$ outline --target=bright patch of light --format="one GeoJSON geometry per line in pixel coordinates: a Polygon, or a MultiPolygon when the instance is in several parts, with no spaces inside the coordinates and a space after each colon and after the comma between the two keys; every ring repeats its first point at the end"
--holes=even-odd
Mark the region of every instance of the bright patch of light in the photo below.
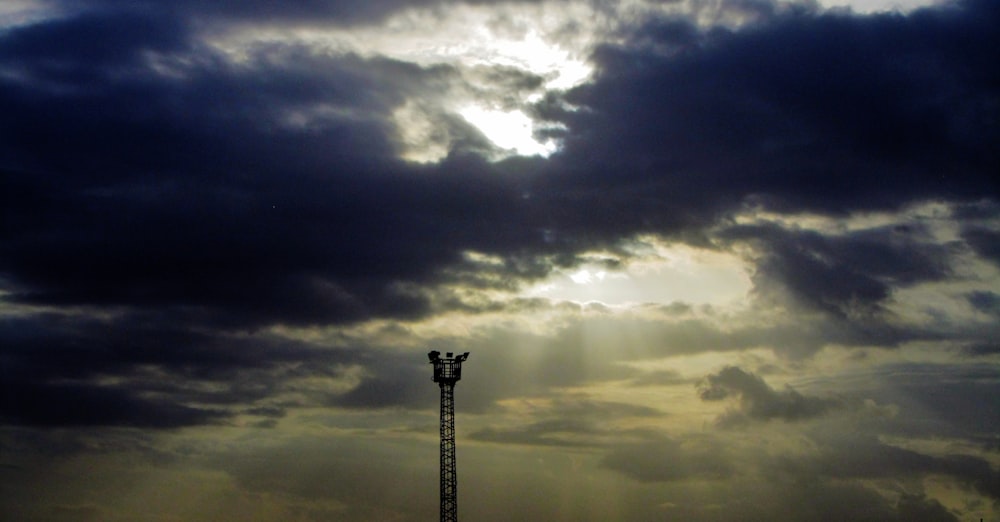
{"type": "Polygon", "coordinates": [[[448,155],[447,140],[447,135],[436,125],[428,111],[411,99],[393,112],[393,118],[397,127],[401,158],[409,161],[423,163],[435,162],[448,155]]]}
{"type": "Polygon", "coordinates": [[[519,38],[502,37],[486,32],[482,35],[484,44],[477,52],[469,57],[473,63],[489,65],[505,65],[525,70],[549,78],[545,85],[546,89],[568,89],[585,81],[592,72],[592,67],[584,61],[577,59],[567,50],[547,42],[535,31],[531,31],[519,38]]]}
{"type": "Polygon", "coordinates": [[[481,131],[488,139],[501,148],[514,151],[520,155],[529,156],[533,155],[548,156],[556,150],[557,146],[554,141],[538,142],[533,138],[534,122],[520,110],[510,111],[489,110],[476,107],[468,107],[461,110],[460,114],[471,124],[481,131]]]}
{"type": "Polygon", "coordinates": [[[248,63],[257,50],[287,44],[304,46],[319,54],[342,55],[350,53],[369,58],[389,58],[429,68],[446,65],[455,75],[441,77],[440,88],[421,92],[393,113],[401,158],[418,162],[436,161],[447,155],[455,139],[447,123],[449,116],[458,113],[507,154],[548,156],[559,148],[555,140],[537,141],[532,137],[542,123],[533,121],[522,108],[538,102],[551,90],[566,90],[587,81],[594,70],[587,60],[605,28],[595,22],[595,11],[589,4],[571,2],[563,4],[524,4],[454,5],[445,10],[416,8],[400,10],[379,25],[336,27],[305,24],[272,26],[244,25],[205,35],[207,41],[236,63],[248,63]],[[540,83],[532,83],[531,76],[541,79],[540,83]]]}
{"type": "Polygon", "coordinates": [[[897,12],[906,13],[919,8],[932,6],[942,2],[935,0],[820,0],[819,4],[826,8],[848,8],[857,13],[866,14],[881,12],[897,12]]]}
{"type": "Polygon", "coordinates": [[[593,70],[587,59],[594,45],[601,40],[599,27],[584,23],[596,16],[588,5],[568,3],[555,6],[545,4],[512,6],[503,4],[478,6],[454,5],[446,11],[416,8],[397,12],[381,25],[344,28],[313,26],[254,26],[231,27],[224,32],[207,35],[209,43],[236,61],[245,60],[247,51],[262,43],[287,43],[304,45],[317,51],[335,54],[355,53],[368,57],[386,57],[430,67],[445,64],[462,67],[482,66],[507,66],[545,78],[544,89],[566,89],[587,81],[593,70]],[[574,26],[574,38],[565,38],[566,26],[574,26]]]}
{"type": "Polygon", "coordinates": [[[574,283],[581,284],[588,284],[597,281],[603,281],[607,275],[606,271],[601,270],[594,272],[587,269],[582,269],[575,273],[571,274],[568,276],[574,283]]]}
{"type": "Polygon", "coordinates": [[[557,273],[526,290],[525,296],[571,301],[582,303],[597,302],[615,306],[642,303],[654,303],[667,304],[675,302],[722,305],[739,303],[745,300],[751,286],[744,261],[733,254],[703,250],[681,245],[669,245],[648,240],[641,246],[645,251],[636,253],[620,271],[610,270],[600,263],[585,264],[570,272],[557,273]]]}
{"type": "Polygon", "coordinates": [[[733,217],[734,221],[741,225],[753,225],[776,224],[786,229],[803,230],[813,230],[829,236],[845,235],[867,230],[918,223],[932,234],[935,241],[942,243],[960,240],[960,228],[953,218],[953,211],[948,204],[937,201],[925,201],[909,205],[901,211],[891,212],[857,212],[845,217],[833,217],[816,214],[802,213],[793,214],[773,212],[751,207],[733,217]]]}
{"type": "Polygon", "coordinates": [[[499,256],[484,253],[470,250],[462,252],[462,256],[466,261],[482,266],[499,267],[503,266],[504,262],[503,258],[499,256]]]}
{"type": "Polygon", "coordinates": [[[36,0],[6,0],[0,4],[0,29],[26,25],[59,15],[52,7],[43,2],[36,0]]]}
{"type": "MultiPolygon", "coordinates": [[[[685,16],[692,7],[688,2],[666,3],[625,0],[610,8],[596,8],[588,2],[451,5],[447,10],[416,8],[398,10],[380,24],[340,27],[307,23],[274,25],[249,24],[228,26],[224,31],[205,33],[206,40],[235,62],[245,62],[270,44],[300,45],[321,54],[342,55],[350,53],[365,57],[384,57],[429,68],[445,65],[456,74],[443,80],[439,89],[421,91],[393,114],[399,136],[399,156],[410,161],[431,162],[445,157],[460,137],[453,136],[447,123],[450,115],[460,114],[507,154],[548,156],[557,150],[558,143],[533,139],[538,124],[516,107],[526,107],[541,100],[549,91],[570,89],[587,81],[594,71],[588,59],[596,45],[613,39],[617,26],[625,21],[665,15],[685,16]],[[538,85],[518,80],[518,73],[542,78],[538,85]]],[[[905,11],[928,4],[933,0],[822,0],[825,7],[849,7],[859,13],[894,9],[905,11]]],[[[32,0],[16,0],[10,16],[18,16],[30,6],[40,5],[32,0]]]]}

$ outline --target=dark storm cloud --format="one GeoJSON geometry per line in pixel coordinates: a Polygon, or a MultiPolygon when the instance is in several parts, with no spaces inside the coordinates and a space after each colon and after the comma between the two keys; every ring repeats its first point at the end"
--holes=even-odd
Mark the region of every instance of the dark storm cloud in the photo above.
{"type": "Polygon", "coordinates": [[[1000,343],[994,342],[986,342],[982,343],[974,343],[963,346],[962,351],[968,355],[977,356],[987,356],[1000,353],[1000,343]]]}
{"type": "Polygon", "coordinates": [[[123,518],[173,503],[160,514],[185,519],[216,516],[369,520],[433,516],[436,459],[435,388],[425,351],[473,351],[455,401],[471,440],[462,462],[492,452],[497,465],[462,468],[483,487],[464,490],[500,507],[483,518],[599,519],[585,508],[609,502],[620,519],[953,521],[968,518],[909,486],[933,482],[975,501],[1000,499],[997,473],[980,451],[996,452],[998,375],[987,359],[995,353],[996,289],[969,274],[997,256],[1000,10],[991,0],[970,0],[905,14],[858,16],[751,1],[725,1],[719,12],[747,14],[754,22],[745,28],[702,28],[680,18],[639,21],[593,53],[593,81],[529,108],[553,123],[566,148],[550,157],[484,161],[493,145],[441,101],[458,92],[512,108],[546,79],[507,67],[429,66],[274,42],[252,44],[231,55],[214,46],[236,31],[374,24],[413,6],[448,6],[435,0],[242,2],[96,0],[43,2],[62,11],[0,30],[0,475],[0,519],[123,518]],[[628,268],[632,238],[644,234],[744,255],[752,276],[751,309],[718,311],[681,302],[623,310],[500,295],[608,252],[606,269],[628,268]],[[783,389],[734,366],[705,377],[703,398],[734,401],[720,423],[747,421],[742,431],[681,426],[676,413],[603,400],[607,388],[645,396],[685,382],[680,373],[640,371],[641,361],[713,352],[712,358],[771,348],[788,371],[809,373],[808,357],[831,344],[871,371],[783,389]],[[896,211],[927,200],[952,211],[953,221],[826,232],[753,221],[756,209],[843,218],[852,211],[896,211]],[[408,146],[395,118],[410,103],[439,125],[452,150],[441,162],[417,165],[397,159],[408,146]],[[938,321],[915,326],[891,314],[899,291],[933,282],[972,326],[934,309],[916,311],[938,321]],[[863,353],[910,343],[955,348],[941,357],[976,355],[975,364],[870,366],[863,353]],[[463,316],[454,324],[409,325],[447,311],[463,316]],[[947,245],[936,225],[956,223],[959,235],[947,245]],[[525,413],[509,399],[534,399],[543,405],[525,413]],[[596,384],[602,391],[568,400],[566,393],[596,384]],[[579,498],[607,485],[622,494],[579,498]]]}
{"type": "MultiPolygon", "coordinates": [[[[534,189],[565,217],[560,226],[550,227],[555,236],[586,243],[635,231],[653,231],[696,244],[711,244],[702,227],[749,204],[756,208],[841,215],[855,210],[895,210],[919,200],[975,200],[997,197],[999,121],[994,101],[1000,82],[991,63],[999,60],[996,32],[984,21],[999,19],[996,6],[988,2],[966,2],[943,9],[921,10],[909,16],[887,14],[863,17],[840,13],[782,12],[746,30],[702,32],[683,19],[659,20],[637,29],[623,45],[602,47],[596,54],[597,80],[572,91],[564,98],[584,110],[569,111],[558,98],[538,106],[539,113],[566,123],[566,148],[549,163],[561,169],[545,180],[551,190],[534,189]],[[588,211],[569,213],[565,210],[585,201],[588,211]]],[[[828,314],[840,323],[825,332],[852,343],[891,346],[928,334],[892,327],[885,313],[897,288],[947,279],[963,245],[943,245],[918,222],[833,235],[765,226],[729,227],[720,231],[724,245],[737,238],[760,249],[754,267],[754,295],[767,301],[828,314]]],[[[979,255],[994,259],[995,224],[966,226],[962,240],[979,255]]],[[[982,201],[961,206],[955,216],[989,213],[992,203],[982,201]]],[[[810,349],[789,349],[786,354],[812,354],[810,349]]]]}
{"type": "Polygon", "coordinates": [[[80,379],[99,374],[112,374],[135,365],[157,366],[181,373],[193,378],[223,379],[242,369],[259,369],[286,362],[314,364],[318,373],[324,367],[359,360],[360,351],[349,348],[318,347],[306,343],[264,336],[220,335],[214,332],[191,330],[171,324],[173,319],[142,316],[126,316],[106,319],[84,318],[54,314],[42,314],[33,316],[5,318],[0,336],[5,348],[2,357],[6,367],[18,375],[50,379],[80,379]]]}
{"type": "Polygon", "coordinates": [[[978,254],[1000,265],[1000,235],[999,231],[979,226],[968,226],[962,232],[962,237],[978,254]]]}
{"type": "Polygon", "coordinates": [[[498,221],[500,209],[518,197],[481,162],[457,160],[425,173],[388,158],[396,153],[387,115],[404,100],[402,90],[426,88],[449,70],[426,70],[398,62],[353,57],[325,58],[296,47],[259,48],[247,66],[234,68],[204,49],[183,57],[179,77],[161,77],[138,60],[148,42],[121,37],[104,46],[118,50],[85,60],[62,35],[95,25],[114,35],[118,24],[132,26],[133,17],[78,18],[14,29],[3,35],[0,45],[11,43],[6,64],[20,71],[4,87],[0,103],[10,123],[2,129],[3,156],[14,168],[3,171],[5,233],[1,271],[12,276],[16,301],[34,303],[124,305],[144,307],[205,307],[218,324],[319,323],[357,320],[372,316],[416,317],[431,312],[424,296],[401,289],[394,281],[425,279],[436,267],[458,260],[455,241],[473,246],[484,224],[498,221]],[[61,55],[58,68],[85,69],[92,75],[86,87],[48,71],[49,55],[61,55]],[[52,42],[34,55],[20,53],[22,40],[52,42]]]}
{"type": "Polygon", "coordinates": [[[598,80],[569,93],[568,100],[589,110],[570,112],[548,106],[552,116],[567,122],[565,166],[588,173],[575,180],[578,192],[585,186],[607,190],[610,205],[621,212],[617,224],[645,217],[650,225],[668,226],[706,219],[751,195],[775,209],[841,212],[858,209],[893,208],[919,198],[996,196],[997,109],[992,101],[1000,85],[992,63],[997,62],[996,5],[991,2],[973,1],[946,9],[921,11],[910,16],[884,15],[857,17],[844,14],[784,14],[751,29],[700,34],[683,20],[653,24],[637,32],[634,42],[601,48],[595,55],[598,80]]]}
{"type": "MultiPolygon", "coordinates": [[[[543,276],[553,266],[573,264],[573,254],[641,232],[677,233],[696,241],[697,229],[752,195],[769,204],[830,211],[890,205],[916,198],[995,194],[988,144],[996,134],[986,101],[997,88],[984,65],[997,47],[981,21],[997,14],[985,3],[967,3],[960,9],[921,12],[908,18],[790,15],[746,32],[701,34],[679,21],[644,28],[635,41],[698,42],[682,53],[663,55],[647,44],[600,50],[596,82],[569,93],[568,100],[589,110],[554,115],[568,123],[566,150],[549,161],[518,160],[496,165],[457,156],[435,167],[416,167],[390,159],[397,153],[390,115],[409,96],[437,88],[456,74],[448,68],[426,69],[390,60],[319,56],[303,48],[275,46],[253,49],[247,64],[233,65],[200,46],[188,35],[184,18],[101,11],[10,30],[0,39],[4,66],[17,72],[4,83],[0,105],[10,123],[3,132],[5,232],[2,268],[19,301],[35,303],[205,307],[217,321],[243,324],[343,322],[378,316],[414,318],[435,312],[425,295],[399,283],[432,283],[468,249],[499,254],[511,279],[543,276]],[[979,120],[955,120],[982,101],[979,120]],[[177,74],[155,74],[154,55],[177,74]]],[[[802,288],[805,298],[834,308],[851,296],[870,303],[886,297],[886,279],[905,283],[941,273],[923,254],[911,265],[876,266],[873,274],[835,268],[827,274],[841,277],[827,288],[802,288]]],[[[811,273],[804,260],[786,256],[788,275],[811,273]]],[[[855,256],[854,265],[883,258],[855,256]]]]}
{"type": "MultiPolygon", "coordinates": [[[[79,316],[42,315],[4,323],[4,362],[29,376],[10,385],[42,390],[41,410],[71,389],[54,383],[69,376],[83,383],[99,374],[132,375],[141,364],[161,365],[169,374],[227,381],[246,368],[272,369],[275,362],[320,356],[310,349],[250,349],[233,335],[273,325],[344,324],[374,318],[418,319],[444,310],[490,310],[481,304],[441,298],[433,286],[442,282],[506,289],[580,262],[578,255],[596,247],[615,249],[635,233],[655,232],[708,246],[706,227],[751,201],[771,208],[828,212],[895,207],[920,198],[995,198],[997,61],[996,6],[975,1],[907,16],[777,14],[748,30],[703,32],[682,20],[658,21],[638,29],[621,47],[604,46],[593,56],[598,69],[594,82],[535,107],[538,113],[565,123],[565,150],[546,160],[517,158],[492,165],[470,153],[484,143],[468,125],[448,159],[430,166],[397,161],[401,146],[391,115],[408,100],[464,81],[452,67],[424,67],[385,58],[321,54],[301,46],[270,44],[248,48],[245,61],[236,64],[198,40],[196,19],[269,16],[270,4],[254,3],[240,11],[191,3],[106,3],[0,32],[0,274],[6,303],[132,314],[106,324],[79,316]],[[471,250],[498,257],[499,264],[470,262],[462,253],[471,250]],[[584,108],[569,113],[561,100],[584,108]]],[[[798,301],[837,315],[856,303],[878,308],[895,287],[948,276],[947,251],[903,230],[879,230],[837,238],[761,228],[732,228],[728,238],[763,244],[757,283],[785,287],[798,301]]],[[[582,357],[580,329],[569,329],[539,367],[541,388],[629,375],[606,356],[582,357]]],[[[645,353],[684,353],[767,344],[792,332],[750,331],[727,334],[697,320],[663,326],[661,343],[645,353]]],[[[352,408],[411,404],[420,370],[401,363],[398,374],[372,372],[357,390],[326,402],[352,408]]],[[[275,392],[284,376],[262,377],[258,388],[207,397],[174,385],[166,417],[181,423],[208,419],[182,405],[252,402],[275,392]]],[[[892,344],[915,335],[878,327],[803,332],[801,353],[811,353],[828,341],[892,344]]],[[[144,422],[142,389],[83,391],[89,401],[120,405],[104,422],[144,422]]],[[[473,71],[477,80],[517,89],[537,87],[539,79],[500,68],[473,71]]],[[[353,4],[303,2],[281,7],[283,12],[335,17],[353,4]]],[[[993,228],[977,224],[962,236],[978,254],[993,259],[993,228]]],[[[469,403],[484,409],[508,384],[496,377],[469,403]]],[[[376,19],[398,5],[374,2],[343,20],[376,19]]],[[[498,374],[528,380],[497,356],[498,374]]],[[[56,422],[60,415],[39,412],[37,422],[56,422]]],[[[10,417],[33,423],[24,411],[10,417]]]]}
{"type": "MultiPolygon", "coordinates": [[[[4,376],[0,415],[6,422],[44,426],[85,425],[124,425],[161,428],[223,421],[239,412],[237,407],[265,399],[280,391],[287,380],[307,376],[337,376],[337,368],[363,360],[358,349],[319,347],[278,338],[231,336],[189,330],[149,317],[124,317],[101,319],[44,314],[3,319],[0,341],[4,349],[0,355],[4,376]],[[100,377],[117,376],[116,382],[99,383],[100,377]]],[[[251,415],[274,416],[274,409],[250,408],[251,415]]]]}
{"type": "MultiPolygon", "coordinates": [[[[266,0],[244,0],[238,3],[215,3],[196,0],[87,0],[86,9],[94,11],[116,11],[125,10],[149,13],[167,14],[204,22],[256,22],[272,24],[292,23],[299,24],[318,24],[340,26],[361,25],[377,23],[401,10],[423,7],[444,9],[461,4],[478,4],[489,3],[482,0],[289,0],[284,1],[266,0]]],[[[72,0],[53,0],[51,4],[58,5],[71,12],[81,9],[80,3],[72,0]]],[[[508,3],[530,3],[535,0],[513,0],[508,3]]]]}
{"type": "Polygon", "coordinates": [[[727,240],[751,241],[761,251],[753,276],[756,290],[760,296],[779,299],[783,297],[768,294],[775,290],[784,290],[795,303],[843,317],[862,315],[880,311],[889,299],[893,288],[944,279],[951,274],[951,259],[956,252],[955,248],[937,243],[921,225],[901,225],[868,229],[840,235],[828,236],[812,231],[787,230],[773,225],[732,227],[722,232],[721,237],[727,240]]]}
{"type": "Polygon", "coordinates": [[[798,421],[822,416],[830,412],[844,408],[847,404],[841,399],[806,396],[789,387],[783,390],[774,390],[761,377],[730,365],[715,374],[707,375],[698,385],[698,394],[701,399],[707,401],[718,401],[730,398],[738,398],[739,409],[722,415],[717,421],[720,425],[729,426],[753,420],[764,421],[779,419],[786,421],[798,421]]]}
{"type": "MultiPolygon", "coordinates": [[[[194,0],[140,0],[136,1],[120,0],[87,0],[86,9],[93,11],[115,11],[126,10],[138,12],[166,14],[204,21],[239,21],[246,22],[263,21],[292,23],[321,22],[326,24],[349,25],[377,22],[396,11],[407,7],[445,3],[438,0],[420,0],[416,1],[382,0],[365,1],[349,0],[300,0],[281,2],[269,0],[249,0],[237,4],[221,3],[207,3],[194,0]]],[[[78,2],[61,0],[52,3],[61,5],[70,12],[82,9],[78,2]]]]}
{"type": "Polygon", "coordinates": [[[966,298],[972,306],[981,312],[997,316],[1000,316],[1000,294],[987,291],[975,291],[966,295],[966,298]]]}
{"type": "Polygon", "coordinates": [[[39,426],[54,426],[123,425],[147,428],[171,428],[203,424],[224,419],[232,414],[222,410],[191,407],[169,401],[139,399],[131,390],[112,389],[94,385],[55,384],[45,385],[14,378],[5,379],[0,387],[0,422],[7,424],[17,424],[39,426]]]}
{"type": "Polygon", "coordinates": [[[87,13],[68,19],[57,19],[42,24],[4,30],[0,50],[0,62],[15,73],[27,73],[29,77],[45,85],[61,80],[66,85],[85,86],[100,78],[98,74],[109,72],[104,66],[112,65],[138,64],[143,51],[169,52],[189,48],[188,32],[183,23],[171,17],[155,18],[125,11],[94,14],[87,13]]]}
{"type": "MultiPolygon", "coordinates": [[[[388,144],[386,114],[401,101],[400,82],[427,83],[409,76],[412,72],[427,79],[434,74],[409,65],[385,60],[368,61],[352,56],[328,58],[297,47],[276,46],[253,49],[250,63],[236,67],[209,50],[173,35],[169,47],[160,42],[101,36],[123,32],[128,36],[136,18],[108,15],[93,21],[86,17],[12,29],[0,38],[0,48],[15,47],[1,64],[14,71],[5,82],[2,101],[11,123],[3,129],[5,162],[32,175],[37,190],[67,189],[69,197],[80,198],[86,188],[106,196],[122,195],[121,204],[147,204],[143,200],[171,188],[210,198],[228,196],[212,203],[238,203],[243,195],[277,187],[272,177],[287,173],[290,182],[327,169],[335,173],[364,167],[358,160],[392,149],[388,144]],[[76,30],[76,24],[103,26],[90,44],[76,42],[83,36],[62,34],[76,30]],[[49,44],[34,54],[21,54],[17,44],[23,39],[42,40],[49,44]],[[64,70],[85,70],[86,81],[64,76],[64,70]],[[85,57],[88,46],[100,49],[85,57]],[[41,33],[28,39],[25,33],[41,33]]],[[[183,212],[197,211],[197,201],[177,209],[183,212]]],[[[139,18],[140,25],[171,24],[139,18]]]]}

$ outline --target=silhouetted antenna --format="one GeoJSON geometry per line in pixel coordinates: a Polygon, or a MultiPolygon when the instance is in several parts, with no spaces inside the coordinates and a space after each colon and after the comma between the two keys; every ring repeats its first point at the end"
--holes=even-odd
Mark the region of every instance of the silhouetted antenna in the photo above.
{"type": "Polygon", "coordinates": [[[452,352],[446,353],[445,357],[441,359],[439,351],[432,351],[428,353],[430,363],[434,365],[434,374],[433,381],[439,384],[441,392],[440,415],[440,518],[441,522],[457,522],[457,477],[454,416],[454,386],[461,377],[461,363],[469,357],[469,351],[454,357],[452,352]]]}

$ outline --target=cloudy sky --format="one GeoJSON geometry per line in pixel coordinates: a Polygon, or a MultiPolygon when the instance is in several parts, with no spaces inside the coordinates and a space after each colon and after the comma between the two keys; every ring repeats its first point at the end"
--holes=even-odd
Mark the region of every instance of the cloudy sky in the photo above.
{"type": "Polygon", "coordinates": [[[0,519],[26,521],[429,521],[438,519],[438,396],[426,352],[472,352],[456,390],[460,518],[475,521],[996,521],[1000,520],[1000,58],[1000,4],[992,0],[673,1],[285,0],[7,0],[0,4],[0,519]]]}

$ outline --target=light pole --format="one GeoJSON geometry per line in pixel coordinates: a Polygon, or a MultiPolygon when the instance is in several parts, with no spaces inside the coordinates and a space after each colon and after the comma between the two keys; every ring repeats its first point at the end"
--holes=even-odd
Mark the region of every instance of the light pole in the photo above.
{"type": "Polygon", "coordinates": [[[434,374],[433,381],[438,383],[441,391],[440,412],[440,518],[441,522],[457,522],[457,476],[454,416],[454,386],[461,377],[461,363],[468,358],[468,352],[455,356],[449,351],[443,359],[438,351],[432,351],[428,353],[430,363],[434,365],[434,374]]]}

